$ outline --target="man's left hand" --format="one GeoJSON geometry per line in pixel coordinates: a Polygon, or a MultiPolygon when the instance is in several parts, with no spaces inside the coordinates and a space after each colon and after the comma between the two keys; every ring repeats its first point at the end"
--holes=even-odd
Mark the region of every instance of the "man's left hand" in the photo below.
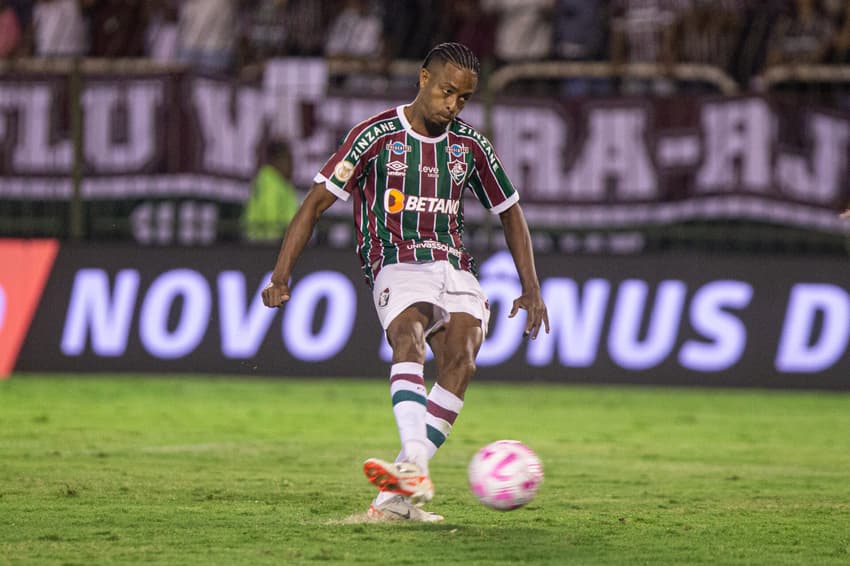
{"type": "Polygon", "coordinates": [[[531,340],[536,338],[542,325],[545,326],[545,330],[548,335],[550,328],[547,309],[544,303],[539,288],[534,291],[526,292],[514,300],[512,310],[508,316],[511,318],[515,316],[520,308],[525,309],[528,314],[524,332],[524,336],[530,336],[531,340]]]}

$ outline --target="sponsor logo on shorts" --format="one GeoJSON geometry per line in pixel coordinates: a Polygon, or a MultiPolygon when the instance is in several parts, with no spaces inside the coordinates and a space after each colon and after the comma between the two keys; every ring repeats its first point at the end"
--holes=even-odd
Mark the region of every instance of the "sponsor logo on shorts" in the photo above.
{"type": "Polygon", "coordinates": [[[346,160],[344,160],[337,163],[334,169],[334,176],[342,182],[347,182],[351,177],[353,173],[355,168],[354,164],[346,160]]]}
{"type": "Polygon", "coordinates": [[[379,307],[386,307],[388,303],[390,295],[390,288],[386,288],[382,290],[379,296],[378,303],[379,307]]]}

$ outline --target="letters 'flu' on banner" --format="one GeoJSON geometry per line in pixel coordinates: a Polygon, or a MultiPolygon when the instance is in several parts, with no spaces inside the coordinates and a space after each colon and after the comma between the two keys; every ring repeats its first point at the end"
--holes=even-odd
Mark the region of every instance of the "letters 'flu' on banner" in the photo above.
{"type": "MultiPolygon", "coordinates": [[[[464,110],[463,118],[474,125],[492,124],[491,136],[505,168],[519,187],[528,221],[538,229],[627,229],[689,221],[734,219],[767,222],[832,233],[850,233],[850,225],[837,217],[850,200],[850,178],[846,159],[850,137],[850,115],[837,109],[784,104],[780,95],[735,97],[583,100],[535,100],[533,104],[497,100],[490,109],[473,101],[464,110]]],[[[258,168],[264,136],[271,132],[291,141],[296,186],[306,187],[346,131],[356,122],[403,100],[327,95],[327,70],[321,60],[271,61],[262,80],[254,85],[177,73],[84,77],[81,98],[84,139],[81,196],[90,203],[113,202],[117,213],[133,218],[129,225],[137,242],[160,243],[164,221],[179,223],[181,218],[192,217],[217,229],[216,218],[248,200],[251,177],[258,168]],[[179,209],[153,206],[163,199],[183,199],[179,209]]],[[[0,78],[0,109],[17,120],[0,119],[0,199],[69,200],[74,192],[70,176],[75,153],[69,133],[58,130],[68,83],[60,78],[9,73],[0,78]]],[[[209,229],[198,234],[172,229],[169,233],[188,244],[210,243],[209,229]]],[[[468,207],[466,221],[480,222],[485,214],[479,207],[468,207]]],[[[349,211],[332,207],[330,214],[346,215],[349,211]]]]}

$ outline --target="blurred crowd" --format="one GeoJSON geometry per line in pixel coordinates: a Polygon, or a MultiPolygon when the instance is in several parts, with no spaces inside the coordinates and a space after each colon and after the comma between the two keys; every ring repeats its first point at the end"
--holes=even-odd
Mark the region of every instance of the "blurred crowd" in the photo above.
{"type": "Polygon", "coordinates": [[[431,46],[442,41],[461,41],[474,49],[488,68],[514,62],[547,60],[707,64],[718,67],[746,88],[750,80],[767,66],[785,63],[850,63],[850,11],[847,0],[35,0],[0,0],[0,58],[35,56],[147,57],[154,60],[187,64],[202,72],[235,73],[274,56],[312,56],[385,62],[399,59],[420,60],[431,46]]]}

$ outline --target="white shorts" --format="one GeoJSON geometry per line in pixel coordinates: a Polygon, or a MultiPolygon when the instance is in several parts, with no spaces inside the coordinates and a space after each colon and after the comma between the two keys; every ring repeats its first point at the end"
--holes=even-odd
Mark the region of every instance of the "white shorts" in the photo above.
{"type": "Polygon", "coordinates": [[[456,312],[468,313],[479,320],[485,337],[487,333],[490,315],[489,303],[476,277],[468,272],[456,269],[446,260],[419,263],[403,263],[387,265],[380,270],[375,281],[373,289],[373,300],[382,327],[386,330],[391,322],[404,310],[415,303],[424,302],[434,305],[434,322],[426,331],[426,337],[440,328],[450,320],[451,313],[456,312]]]}

